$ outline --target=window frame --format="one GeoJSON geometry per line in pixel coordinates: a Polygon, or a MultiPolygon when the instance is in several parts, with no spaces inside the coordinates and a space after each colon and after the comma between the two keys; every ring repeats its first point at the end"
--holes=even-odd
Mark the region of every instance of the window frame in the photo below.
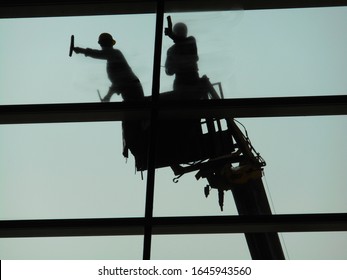
{"type": "MultiPolygon", "coordinates": [[[[1,3],[0,18],[12,18],[21,17],[89,15],[117,13],[156,13],[156,27],[152,92],[152,101],[130,103],[113,103],[25,105],[0,105],[0,124],[48,123],[65,122],[85,122],[125,120],[131,117],[145,117],[151,119],[150,143],[148,150],[148,167],[145,218],[88,219],[48,220],[0,220],[0,238],[25,237],[81,236],[130,235],[144,235],[143,259],[150,259],[152,234],[192,234],[215,233],[282,232],[347,231],[347,213],[302,214],[261,216],[185,217],[153,217],[153,201],[155,182],[155,143],[158,118],[171,118],[179,111],[181,117],[270,117],[336,115],[347,115],[347,95],[331,96],[232,99],[220,100],[204,100],[191,102],[173,101],[167,102],[159,100],[160,66],[164,13],[172,11],[178,6],[183,11],[191,11],[198,0],[183,1],[175,0],[83,1],[60,1],[59,5],[53,1],[5,1],[1,3]]],[[[318,7],[347,6],[347,0],[336,0],[303,1],[298,0],[270,1],[259,0],[237,1],[235,5],[226,0],[210,1],[199,1],[200,10],[220,10],[241,7],[246,10],[318,7]]]]}

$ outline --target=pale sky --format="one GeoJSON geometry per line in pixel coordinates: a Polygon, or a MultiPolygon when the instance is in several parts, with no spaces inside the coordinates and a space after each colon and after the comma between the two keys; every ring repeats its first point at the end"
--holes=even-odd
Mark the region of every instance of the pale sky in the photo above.
{"type": "MultiPolygon", "coordinates": [[[[34,219],[136,217],[144,217],[146,179],[142,180],[139,173],[135,174],[134,160],[131,156],[127,163],[122,155],[121,126],[119,122],[96,122],[90,123],[12,125],[0,125],[0,219],[34,219]]],[[[347,86],[347,8],[327,8],[321,9],[247,11],[171,14],[173,22],[183,21],[188,25],[189,33],[197,39],[200,75],[206,74],[212,82],[221,82],[226,98],[331,95],[345,94],[347,86]]],[[[0,19],[0,62],[0,105],[17,104],[98,102],[97,89],[105,94],[110,84],[105,73],[105,62],[78,55],[68,56],[70,35],[75,34],[75,45],[82,47],[98,48],[97,39],[101,32],[110,32],[117,41],[116,47],[122,51],[142,83],[146,96],[151,94],[155,21],[155,14],[145,15],[128,15],[23,19],[0,19]]],[[[343,116],[307,117],[239,119],[246,127],[253,144],[266,161],[264,183],[274,214],[300,213],[328,213],[347,212],[347,175],[344,169],[347,156],[347,118],[343,116]]],[[[142,238],[143,237],[109,237],[0,239],[0,259],[142,259],[142,238]]],[[[231,192],[226,193],[224,212],[220,212],[215,191],[207,200],[204,196],[203,187],[208,183],[203,180],[195,181],[194,173],[183,176],[176,185],[172,181],[174,175],[168,167],[156,171],[154,216],[237,215],[231,192]]],[[[242,233],[229,235],[154,236],[152,254],[153,259],[249,259],[250,255],[242,233]]],[[[288,233],[281,235],[288,259],[347,259],[347,232],[335,233],[288,233]]],[[[172,89],[173,78],[161,72],[161,93],[172,89]]],[[[166,51],[173,42],[164,36],[162,66],[165,60],[166,51]]],[[[112,101],[122,101],[118,95],[112,101]]]]}

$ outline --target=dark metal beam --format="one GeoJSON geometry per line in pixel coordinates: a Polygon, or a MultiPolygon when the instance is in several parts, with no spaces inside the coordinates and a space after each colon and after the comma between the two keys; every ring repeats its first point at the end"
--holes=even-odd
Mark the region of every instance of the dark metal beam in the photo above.
{"type": "Polygon", "coordinates": [[[160,87],[160,65],[161,57],[162,35],[164,16],[164,2],[158,0],[157,4],[156,23],[156,27],[153,69],[152,94],[152,106],[150,122],[151,123],[149,135],[149,140],[147,170],[146,198],[145,215],[144,235],[143,258],[145,260],[149,260],[151,255],[151,246],[153,226],[152,219],[153,221],[153,209],[154,197],[155,177],[156,143],[158,128],[158,110],[156,105],[159,99],[160,87]]]}
{"type": "Polygon", "coordinates": [[[127,14],[138,14],[155,13],[155,1],[139,0],[96,0],[92,1],[84,0],[65,0],[59,1],[47,0],[35,0],[37,1],[30,0],[26,1],[22,0],[10,0],[8,1],[2,1],[0,5],[0,18],[14,18],[37,17],[48,17],[71,16],[83,16],[104,15],[127,14]]]}
{"type": "Polygon", "coordinates": [[[177,114],[177,108],[179,108],[179,117],[185,118],[196,117],[200,118],[207,117],[218,117],[222,118],[229,117],[241,118],[246,117],[277,117],[300,116],[338,115],[347,115],[347,95],[341,95],[337,96],[315,96],[293,97],[280,97],[258,98],[244,98],[217,100],[183,101],[171,101],[160,104],[160,116],[171,118],[177,114]]]}
{"type": "Polygon", "coordinates": [[[133,102],[129,103],[121,102],[114,102],[110,103],[86,103],[64,104],[50,104],[28,105],[4,105],[0,106],[0,124],[50,123],[65,122],[82,122],[105,121],[118,121],[126,119],[149,119],[151,106],[149,102],[133,102]]]}
{"type": "MultiPolygon", "coordinates": [[[[152,13],[156,13],[156,1],[144,0],[63,0],[59,1],[55,0],[7,0],[0,3],[0,18],[33,17],[75,16],[92,15],[129,14],[152,13]]],[[[208,0],[165,0],[166,8],[166,12],[173,12],[178,11],[182,12],[201,11],[214,11],[240,9],[248,10],[267,9],[300,8],[347,6],[347,0],[254,0],[216,0],[212,1],[208,0]]]]}
{"type": "MultiPolygon", "coordinates": [[[[216,117],[224,118],[229,117],[241,118],[244,117],[267,117],[302,116],[339,115],[347,115],[347,95],[339,96],[288,97],[238,99],[184,101],[176,100],[165,102],[159,99],[156,105],[158,107],[159,117],[164,118],[193,118],[216,117]]],[[[56,104],[30,105],[4,105],[0,106],[0,124],[50,123],[59,122],[82,122],[105,121],[119,121],[127,119],[149,119],[152,105],[149,101],[128,103],[124,102],[100,103],[56,104]]]]}
{"type": "MultiPolygon", "coordinates": [[[[304,214],[282,215],[236,216],[214,216],[192,217],[155,217],[152,219],[153,225],[152,233],[156,235],[202,234],[219,234],[240,233],[263,232],[316,232],[347,231],[347,213],[338,213],[334,214],[304,214]]],[[[145,218],[108,218],[104,219],[78,219],[56,220],[34,220],[0,221],[0,238],[44,237],[73,236],[92,236],[143,235],[145,222],[145,218]]]]}
{"type": "Polygon", "coordinates": [[[182,12],[201,11],[243,10],[277,9],[300,8],[334,7],[335,6],[347,6],[347,1],[343,0],[331,0],[333,1],[325,0],[217,0],[213,1],[205,0],[166,0],[167,4],[166,5],[168,12],[173,12],[178,11],[182,12]]]}

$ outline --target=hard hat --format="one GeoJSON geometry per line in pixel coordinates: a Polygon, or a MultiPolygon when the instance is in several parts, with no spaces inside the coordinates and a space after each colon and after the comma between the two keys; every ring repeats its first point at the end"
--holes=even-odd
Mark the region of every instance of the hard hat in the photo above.
{"type": "Polygon", "coordinates": [[[99,35],[98,43],[102,46],[108,47],[112,47],[116,42],[109,33],[103,33],[99,35]]]}
{"type": "Polygon", "coordinates": [[[186,24],[185,24],[181,22],[174,24],[173,30],[174,34],[180,37],[187,37],[187,32],[188,32],[186,24]]]}

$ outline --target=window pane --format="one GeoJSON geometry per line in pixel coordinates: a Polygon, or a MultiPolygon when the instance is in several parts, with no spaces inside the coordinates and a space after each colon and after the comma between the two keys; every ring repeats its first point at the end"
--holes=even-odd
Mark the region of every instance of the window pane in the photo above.
{"type": "MultiPolygon", "coordinates": [[[[171,13],[173,26],[179,22],[185,23],[188,29],[188,37],[193,36],[196,40],[197,51],[199,59],[197,63],[200,77],[206,74],[212,84],[221,82],[225,98],[270,97],[320,95],[337,95],[344,94],[347,84],[344,73],[347,72],[346,55],[347,35],[347,7],[335,7],[333,8],[261,10],[248,11],[236,10],[215,12],[171,13]]],[[[163,49],[162,66],[167,62],[166,58],[171,57],[171,68],[162,68],[161,93],[171,91],[175,80],[178,85],[189,86],[184,96],[191,94],[193,90],[189,87],[194,77],[192,65],[196,65],[193,54],[193,45],[186,40],[182,43],[176,43],[175,51],[169,48],[173,45],[173,41],[168,37],[163,38],[163,49]],[[167,52],[176,53],[176,55],[167,56],[167,52]],[[174,78],[175,67],[179,75],[174,78]],[[172,71],[169,76],[164,70],[172,71]]]]}
{"type": "Polygon", "coordinates": [[[78,123],[19,125],[0,126],[0,184],[1,188],[0,219],[47,219],[109,217],[138,217],[144,215],[144,207],[146,183],[141,177],[140,173],[135,174],[135,163],[129,151],[129,161],[123,157],[122,128],[120,122],[101,122],[97,123],[78,123]]]}
{"type": "Polygon", "coordinates": [[[245,238],[242,234],[234,234],[230,235],[224,234],[214,234],[210,235],[185,235],[161,236],[159,235],[153,236],[152,249],[152,259],[157,260],[162,259],[181,260],[179,259],[188,260],[201,260],[224,259],[244,259],[248,260],[251,259],[245,238]]]}
{"type": "MultiPolygon", "coordinates": [[[[347,192],[346,184],[347,176],[344,170],[347,153],[347,134],[345,129],[347,125],[347,118],[343,116],[326,116],[322,117],[297,117],[240,119],[247,131],[250,140],[257,153],[267,162],[263,169],[264,173],[259,172],[259,183],[262,183],[265,193],[246,193],[248,200],[236,191],[245,190],[244,183],[238,183],[237,178],[252,174],[239,166],[242,159],[242,154],[239,160],[232,163],[231,159],[239,159],[237,154],[239,142],[235,142],[235,136],[225,126],[222,119],[220,128],[212,126],[216,133],[206,133],[202,124],[199,132],[199,120],[189,120],[173,119],[165,120],[168,128],[159,133],[157,148],[157,164],[166,163],[156,173],[156,181],[154,211],[154,215],[158,216],[195,215],[236,215],[246,203],[251,208],[258,201],[266,201],[259,196],[265,194],[273,214],[328,213],[347,212],[347,206],[346,202],[347,192]],[[218,191],[215,186],[224,190],[224,212],[220,210],[218,191]],[[208,160],[215,159],[212,163],[217,165],[207,167],[208,160]],[[222,156],[233,156],[225,162],[222,156]],[[177,183],[172,182],[177,176],[177,183]],[[175,168],[179,173],[174,174],[175,168]],[[248,202],[252,199],[253,203],[248,202]]],[[[257,187],[248,187],[255,191],[261,189],[257,187]]],[[[244,130],[241,125],[237,124],[242,132],[244,130]]],[[[254,177],[243,177],[250,180],[254,177]]],[[[245,211],[249,214],[255,213],[245,211]]]]}
{"type": "Polygon", "coordinates": [[[107,260],[142,259],[142,246],[143,240],[142,236],[120,237],[106,236],[108,237],[72,237],[50,238],[12,238],[0,239],[0,258],[3,260],[27,259],[26,260],[35,259],[46,260],[44,259],[59,260],[99,260],[107,260]]]}
{"type": "Polygon", "coordinates": [[[347,153],[347,135],[346,130],[347,120],[346,116],[325,116],[323,117],[266,118],[258,119],[245,119],[241,120],[248,130],[252,143],[265,159],[267,163],[263,180],[275,213],[279,214],[298,213],[304,213],[347,212],[346,198],[347,194],[346,182],[347,176],[344,170],[347,153]]]}
{"type": "MultiPolygon", "coordinates": [[[[52,103],[100,102],[97,92],[98,89],[103,97],[108,91],[111,83],[106,72],[106,61],[75,53],[69,58],[70,38],[71,34],[75,36],[75,46],[100,50],[98,39],[99,35],[105,32],[110,33],[116,41],[114,48],[120,49],[132,70],[141,82],[145,95],[150,95],[151,91],[155,21],[155,14],[138,15],[130,15],[40,18],[8,19],[0,19],[0,31],[2,38],[0,45],[1,50],[0,57],[2,62],[0,68],[0,85],[1,97],[0,104],[27,104],[52,103]]],[[[118,73],[118,66],[110,71],[117,74],[118,78],[126,72],[118,73]]],[[[114,94],[111,101],[122,101],[121,96],[114,94]]]]}
{"type": "Polygon", "coordinates": [[[283,233],[284,244],[285,244],[289,258],[293,260],[346,260],[347,256],[347,232],[311,232],[309,233],[283,233]]]}

